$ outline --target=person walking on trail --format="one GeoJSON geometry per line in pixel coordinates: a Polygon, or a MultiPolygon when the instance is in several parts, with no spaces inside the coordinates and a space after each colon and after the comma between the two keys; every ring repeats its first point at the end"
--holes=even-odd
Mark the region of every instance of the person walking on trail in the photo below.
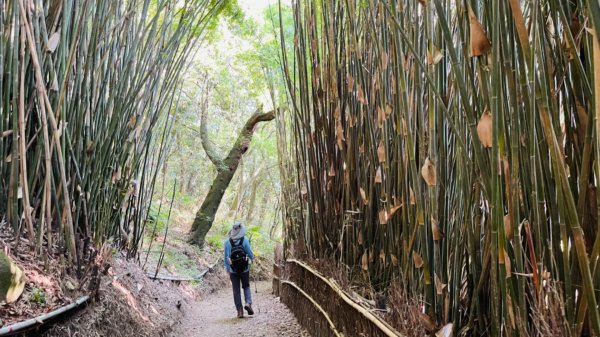
{"type": "Polygon", "coordinates": [[[237,311],[237,318],[243,318],[245,309],[249,315],[253,315],[251,292],[249,279],[250,263],[255,259],[249,241],[245,236],[246,229],[242,222],[237,220],[228,234],[229,238],[224,243],[224,262],[226,270],[229,274],[233,290],[234,301],[237,311]],[[242,307],[241,295],[240,290],[240,285],[244,292],[244,296],[246,305],[242,307]]]}

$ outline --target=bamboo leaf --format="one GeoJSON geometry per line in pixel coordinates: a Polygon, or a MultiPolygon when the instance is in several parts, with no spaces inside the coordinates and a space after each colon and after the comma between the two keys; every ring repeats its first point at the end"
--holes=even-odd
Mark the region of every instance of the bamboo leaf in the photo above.
{"type": "Polygon", "coordinates": [[[384,125],[385,119],[386,121],[387,116],[384,110],[381,106],[378,106],[377,109],[377,120],[378,128],[380,128],[381,129],[384,125]]]}
{"type": "Polygon", "coordinates": [[[491,44],[481,24],[473,11],[470,6],[468,9],[469,14],[470,26],[470,38],[471,54],[473,57],[480,56],[488,52],[491,48],[491,44]]]}
{"type": "Polygon", "coordinates": [[[503,223],[504,227],[505,235],[507,238],[512,238],[513,234],[513,228],[509,214],[505,214],[503,218],[503,223]]]}
{"type": "Polygon", "coordinates": [[[437,274],[435,274],[435,281],[436,293],[439,295],[443,295],[445,289],[447,285],[443,283],[437,274]]]}
{"type": "Polygon", "coordinates": [[[383,208],[379,211],[378,216],[379,220],[379,224],[387,224],[389,219],[389,217],[386,209],[384,208],[383,208]]]}
{"type": "Polygon", "coordinates": [[[480,141],[483,146],[487,148],[491,148],[493,143],[492,131],[493,127],[492,116],[488,109],[486,110],[481,117],[477,126],[477,133],[480,141]]]}
{"type": "Polygon", "coordinates": [[[433,52],[428,51],[427,54],[427,64],[430,65],[435,65],[439,63],[443,58],[443,56],[440,50],[436,48],[433,51],[433,52]]]}
{"type": "Polygon", "coordinates": [[[442,239],[443,237],[444,236],[439,227],[437,219],[431,218],[431,227],[433,239],[434,241],[438,241],[442,239]]]}
{"type": "Polygon", "coordinates": [[[439,329],[435,321],[428,315],[424,313],[419,313],[419,320],[424,329],[429,333],[432,333],[439,329]]]}
{"type": "Polygon", "coordinates": [[[369,203],[369,201],[366,195],[366,193],[362,187],[359,188],[359,189],[362,200],[364,205],[368,205],[369,203]]]}
{"type": "Polygon", "coordinates": [[[403,204],[399,204],[399,205],[392,206],[392,208],[390,210],[389,214],[389,218],[391,218],[401,207],[402,209],[403,204]]]}
{"type": "Polygon", "coordinates": [[[61,34],[61,30],[59,29],[58,31],[54,32],[50,38],[48,40],[47,49],[50,53],[54,53],[60,41],[61,34]]]}
{"type": "Polygon", "coordinates": [[[415,268],[419,269],[423,267],[424,263],[424,262],[420,254],[413,250],[412,255],[415,268]]]}
{"type": "Polygon", "coordinates": [[[421,174],[428,186],[435,186],[437,183],[437,178],[436,174],[435,167],[427,157],[421,169],[421,174]]]}
{"type": "Polygon", "coordinates": [[[383,143],[384,142],[380,142],[379,147],[378,145],[377,151],[378,159],[380,163],[384,163],[386,160],[386,156],[385,147],[383,143]]]}
{"type": "Polygon", "coordinates": [[[369,265],[369,259],[368,252],[369,251],[365,250],[362,256],[361,260],[362,270],[364,271],[368,271],[369,265]]]}
{"type": "Polygon", "coordinates": [[[382,170],[381,166],[379,166],[376,172],[375,179],[375,183],[381,184],[383,180],[382,175],[382,170]]]}

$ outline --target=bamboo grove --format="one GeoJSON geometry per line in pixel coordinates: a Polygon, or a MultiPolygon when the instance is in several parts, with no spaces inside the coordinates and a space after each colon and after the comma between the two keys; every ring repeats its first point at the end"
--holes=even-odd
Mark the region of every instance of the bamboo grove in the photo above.
{"type": "Polygon", "coordinates": [[[355,278],[366,278],[375,291],[383,291],[391,284],[398,281],[409,296],[423,299],[425,320],[438,327],[451,324],[455,336],[548,336],[600,336],[600,283],[598,213],[600,104],[595,99],[600,96],[600,49],[593,27],[600,22],[598,1],[566,0],[505,1],[395,0],[296,0],[294,4],[295,40],[282,42],[294,47],[293,55],[282,54],[293,113],[291,128],[302,218],[287,227],[296,247],[305,246],[308,258],[335,258],[355,278]]]}
{"type": "Polygon", "coordinates": [[[179,85],[179,76],[192,49],[192,45],[201,35],[210,17],[223,1],[197,1],[135,0],[131,1],[59,0],[2,0],[0,4],[0,127],[2,134],[0,145],[0,209],[17,236],[21,236],[43,256],[64,253],[72,264],[87,258],[93,247],[110,239],[134,254],[140,242],[146,221],[157,169],[164,155],[167,131],[173,119],[168,116],[177,103],[175,92],[179,85]]]}

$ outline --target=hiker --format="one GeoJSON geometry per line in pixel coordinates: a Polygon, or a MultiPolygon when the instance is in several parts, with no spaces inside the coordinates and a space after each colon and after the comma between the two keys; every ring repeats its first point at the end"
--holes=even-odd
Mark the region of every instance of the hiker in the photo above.
{"type": "Polygon", "coordinates": [[[244,314],[244,308],[248,313],[248,315],[253,315],[251,292],[249,278],[250,263],[255,259],[248,239],[244,237],[246,229],[242,222],[237,220],[228,234],[229,238],[224,243],[224,262],[226,270],[229,274],[233,289],[234,302],[237,310],[237,318],[243,318],[244,314]],[[240,288],[240,283],[243,290],[246,305],[242,307],[240,288]]]}

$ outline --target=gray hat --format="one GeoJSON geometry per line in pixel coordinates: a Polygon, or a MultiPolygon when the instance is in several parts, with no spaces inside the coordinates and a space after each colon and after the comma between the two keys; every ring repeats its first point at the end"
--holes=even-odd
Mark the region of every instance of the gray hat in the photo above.
{"type": "Polygon", "coordinates": [[[230,239],[237,240],[238,240],[245,236],[246,228],[241,221],[235,221],[235,222],[232,228],[229,232],[228,235],[230,239]]]}

